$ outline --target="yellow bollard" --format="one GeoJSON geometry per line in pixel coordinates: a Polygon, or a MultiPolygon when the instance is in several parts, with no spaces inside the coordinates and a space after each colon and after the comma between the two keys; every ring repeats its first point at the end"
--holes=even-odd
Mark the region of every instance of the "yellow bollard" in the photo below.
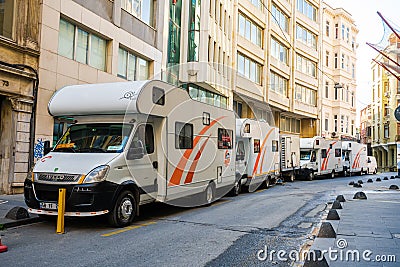
{"type": "Polygon", "coordinates": [[[65,204],[66,190],[65,188],[61,188],[59,189],[58,208],[57,229],[57,234],[64,234],[64,222],[65,204]]]}

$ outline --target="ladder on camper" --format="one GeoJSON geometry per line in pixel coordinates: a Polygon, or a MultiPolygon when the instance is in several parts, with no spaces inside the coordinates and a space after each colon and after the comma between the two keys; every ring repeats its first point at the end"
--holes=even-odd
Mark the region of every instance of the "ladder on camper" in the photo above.
{"type": "Polygon", "coordinates": [[[281,140],[281,167],[282,169],[286,168],[286,141],[285,137],[282,137],[281,140]]]}

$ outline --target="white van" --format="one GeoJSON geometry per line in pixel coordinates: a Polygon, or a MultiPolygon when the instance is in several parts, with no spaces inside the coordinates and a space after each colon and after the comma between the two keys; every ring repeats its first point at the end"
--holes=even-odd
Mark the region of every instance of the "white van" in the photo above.
{"type": "MultiPolygon", "coordinates": [[[[74,124],[70,126],[51,152],[38,161],[33,170],[32,176],[25,181],[25,200],[31,213],[46,215],[57,215],[58,188],[67,188],[65,216],[91,216],[107,214],[111,225],[122,226],[130,224],[139,211],[139,205],[154,201],[169,202],[191,196],[199,195],[203,198],[201,204],[210,203],[231,190],[235,182],[235,160],[234,138],[235,122],[234,112],[229,110],[204,103],[191,99],[187,91],[160,81],[139,81],[116,83],[76,85],[67,86],[57,91],[49,102],[48,109],[50,114],[55,117],[67,117],[73,120],[74,124]]],[[[190,206],[194,204],[183,201],[183,205],[190,206]]]]}
{"type": "Polygon", "coordinates": [[[300,138],[298,135],[288,134],[280,134],[280,168],[281,176],[287,181],[293,182],[295,180],[295,176],[298,174],[300,166],[300,138]]]}
{"type": "Polygon", "coordinates": [[[236,119],[236,174],[240,181],[240,185],[245,188],[246,191],[253,192],[264,182],[267,188],[270,184],[270,183],[275,181],[277,176],[279,173],[279,146],[278,142],[279,136],[279,128],[270,125],[264,121],[258,121],[250,119],[236,119]]]}
{"type": "Polygon", "coordinates": [[[375,157],[373,156],[367,156],[367,173],[370,174],[376,174],[377,172],[377,162],[375,157]]]}
{"type": "Polygon", "coordinates": [[[322,137],[317,136],[312,138],[300,138],[300,162],[301,168],[299,174],[300,176],[305,178],[308,180],[312,180],[316,176],[322,176],[324,175],[333,178],[339,173],[343,172],[342,157],[342,144],[340,140],[326,139],[322,137]]]}
{"type": "Polygon", "coordinates": [[[356,173],[361,175],[368,172],[367,159],[367,149],[366,145],[353,141],[342,141],[343,169],[343,173],[345,177],[349,174],[353,174],[356,173]]]}

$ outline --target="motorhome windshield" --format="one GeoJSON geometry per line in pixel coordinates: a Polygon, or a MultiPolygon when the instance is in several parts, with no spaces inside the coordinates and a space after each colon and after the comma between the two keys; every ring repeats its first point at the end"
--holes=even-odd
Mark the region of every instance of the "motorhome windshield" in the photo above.
{"type": "Polygon", "coordinates": [[[93,153],[117,153],[122,152],[132,129],[132,125],[116,124],[103,124],[79,124],[70,126],[57,144],[54,150],[56,152],[93,153]]]}
{"type": "Polygon", "coordinates": [[[311,151],[301,151],[300,154],[300,160],[310,160],[311,151]]]}

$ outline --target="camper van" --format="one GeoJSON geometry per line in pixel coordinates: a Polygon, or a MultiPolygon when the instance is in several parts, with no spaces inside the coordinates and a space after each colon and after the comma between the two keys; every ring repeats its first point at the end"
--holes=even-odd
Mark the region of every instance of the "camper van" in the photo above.
{"type": "Polygon", "coordinates": [[[337,140],[326,139],[322,137],[316,137],[310,138],[300,138],[300,162],[301,168],[298,176],[308,179],[306,180],[313,180],[315,176],[327,176],[333,178],[339,173],[343,172],[342,159],[342,145],[341,141],[337,140]]]}
{"type": "Polygon", "coordinates": [[[300,138],[298,135],[282,134],[280,136],[280,168],[281,176],[287,181],[293,182],[295,180],[295,176],[298,174],[300,166],[300,138]]]}
{"type": "Polygon", "coordinates": [[[263,184],[267,187],[276,180],[277,175],[279,175],[279,146],[278,142],[279,138],[279,128],[270,125],[264,121],[258,121],[250,119],[236,119],[236,176],[239,177],[240,184],[244,189],[246,191],[253,192],[263,184]]]}
{"type": "Polygon", "coordinates": [[[370,174],[376,174],[377,172],[377,162],[375,157],[373,156],[368,156],[367,159],[367,173],[370,174]]]}
{"type": "Polygon", "coordinates": [[[344,176],[351,175],[356,173],[362,175],[363,173],[367,173],[368,168],[367,163],[367,149],[366,145],[353,141],[342,141],[343,167],[343,172],[344,176]]]}
{"type": "MultiPolygon", "coordinates": [[[[25,200],[30,212],[41,215],[57,215],[58,188],[67,188],[65,216],[91,216],[107,214],[110,223],[115,226],[129,225],[139,213],[139,205],[154,201],[171,202],[193,196],[200,196],[202,201],[196,204],[208,204],[230,191],[235,183],[235,152],[234,145],[235,117],[233,111],[191,99],[187,91],[161,81],[137,81],[131,82],[77,85],[67,86],[57,91],[48,104],[48,111],[55,118],[69,118],[73,123],[66,131],[50,153],[39,160],[34,167],[31,175],[25,182],[25,200]]],[[[264,171],[260,166],[253,175],[264,171]]],[[[261,150],[266,161],[269,155],[261,150]]],[[[187,203],[188,207],[194,203],[187,203]]]]}

